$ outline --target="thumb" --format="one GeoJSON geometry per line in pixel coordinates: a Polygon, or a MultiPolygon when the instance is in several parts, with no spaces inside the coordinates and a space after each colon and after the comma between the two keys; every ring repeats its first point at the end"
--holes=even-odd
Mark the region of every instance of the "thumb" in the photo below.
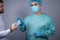
{"type": "Polygon", "coordinates": [[[16,26],[18,24],[14,23],[13,22],[12,26],[16,26]]]}

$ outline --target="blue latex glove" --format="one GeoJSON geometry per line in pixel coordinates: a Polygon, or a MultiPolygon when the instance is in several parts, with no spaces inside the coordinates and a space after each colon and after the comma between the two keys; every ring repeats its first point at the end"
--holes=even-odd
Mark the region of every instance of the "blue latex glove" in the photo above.
{"type": "Polygon", "coordinates": [[[22,26],[23,24],[22,18],[21,20],[18,16],[17,18],[16,21],[17,19],[17,24],[18,26],[22,26]]]}
{"type": "Polygon", "coordinates": [[[23,20],[21,18],[17,17],[16,21],[17,19],[17,25],[19,29],[23,32],[24,32],[25,28],[25,26],[23,20]]]}
{"type": "Polygon", "coordinates": [[[38,31],[34,33],[34,36],[38,38],[39,37],[42,35],[43,35],[43,31],[38,32],[38,31]]]}

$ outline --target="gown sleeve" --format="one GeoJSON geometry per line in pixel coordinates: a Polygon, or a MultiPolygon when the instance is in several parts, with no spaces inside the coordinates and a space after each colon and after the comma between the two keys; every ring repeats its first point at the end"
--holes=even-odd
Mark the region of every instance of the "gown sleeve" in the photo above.
{"type": "MultiPolygon", "coordinates": [[[[54,35],[55,31],[55,22],[53,20],[49,20],[50,22],[48,26],[47,25],[48,28],[44,30],[40,30],[35,33],[37,37],[48,38],[50,36],[54,35]]],[[[44,26],[43,29],[45,28],[44,26]]]]}
{"type": "Polygon", "coordinates": [[[0,31],[0,39],[6,36],[10,33],[10,29],[6,29],[8,30],[0,31]]]}
{"type": "Polygon", "coordinates": [[[49,27],[45,30],[41,30],[40,32],[40,36],[43,37],[48,38],[50,36],[54,35],[55,31],[55,22],[53,20],[49,20],[50,22],[48,26],[46,27],[49,27]]]}
{"type": "Polygon", "coordinates": [[[45,36],[48,37],[54,35],[55,31],[55,23],[52,19],[51,22],[48,27],[48,28],[44,33],[45,36]]]}

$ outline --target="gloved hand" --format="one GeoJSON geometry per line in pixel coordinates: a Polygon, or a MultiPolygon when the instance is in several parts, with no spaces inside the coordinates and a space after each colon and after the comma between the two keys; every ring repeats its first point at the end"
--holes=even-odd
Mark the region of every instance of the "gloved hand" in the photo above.
{"type": "Polygon", "coordinates": [[[17,26],[22,26],[23,24],[22,18],[21,20],[18,16],[16,20],[17,20],[17,26]]]}
{"type": "Polygon", "coordinates": [[[38,31],[34,33],[34,36],[37,38],[42,36],[43,35],[43,31],[38,31]]]}

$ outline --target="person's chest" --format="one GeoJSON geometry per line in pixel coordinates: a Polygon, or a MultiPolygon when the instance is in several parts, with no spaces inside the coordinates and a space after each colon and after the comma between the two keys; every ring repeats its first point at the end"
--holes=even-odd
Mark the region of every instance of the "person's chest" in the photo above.
{"type": "Polygon", "coordinates": [[[41,17],[36,18],[34,17],[35,18],[30,18],[30,20],[28,20],[26,27],[27,30],[33,32],[37,31],[38,30],[46,30],[47,29],[49,24],[47,23],[49,23],[47,19],[48,18],[43,17],[39,18],[41,17]]]}

